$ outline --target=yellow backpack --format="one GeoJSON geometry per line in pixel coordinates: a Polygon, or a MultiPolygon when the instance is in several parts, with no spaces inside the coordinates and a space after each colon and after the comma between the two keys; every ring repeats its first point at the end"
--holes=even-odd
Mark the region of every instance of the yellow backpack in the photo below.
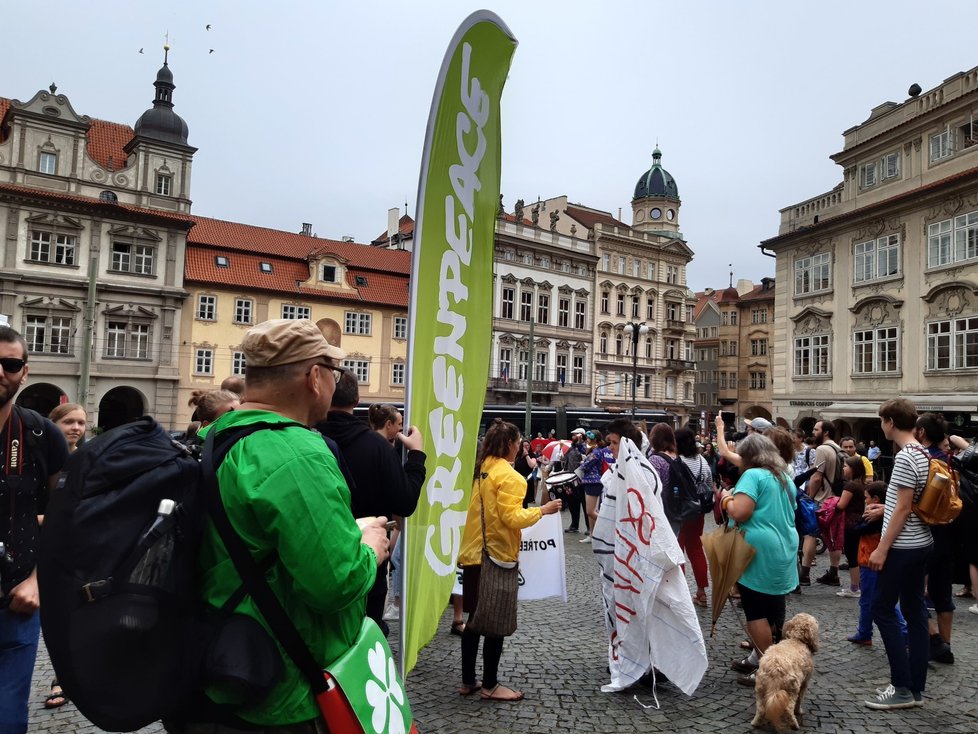
{"type": "Polygon", "coordinates": [[[927,525],[944,525],[950,523],[957,518],[963,507],[960,492],[959,474],[944,461],[929,456],[929,470],[925,486],[916,497],[913,506],[914,513],[927,525]]]}

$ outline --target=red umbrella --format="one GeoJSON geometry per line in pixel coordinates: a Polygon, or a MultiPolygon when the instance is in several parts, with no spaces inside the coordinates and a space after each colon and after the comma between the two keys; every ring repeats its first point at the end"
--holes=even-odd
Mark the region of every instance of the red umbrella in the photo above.
{"type": "Polygon", "coordinates": [[[555,440],[547,444],[541,451],[539,455],[549,462],[560,460],[566,453],[571,446],[571,441],[567,440],[555,440]]]}

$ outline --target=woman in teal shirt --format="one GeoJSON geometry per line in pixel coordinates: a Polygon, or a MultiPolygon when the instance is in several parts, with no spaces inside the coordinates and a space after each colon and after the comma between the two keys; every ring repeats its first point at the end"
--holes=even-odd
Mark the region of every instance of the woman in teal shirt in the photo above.
{"type": "MultiPolygon", "coordinates": [[[[759,656],[771,645],[776,632],[783,626],[785,615],[785,595],[798,586],[797,553],[799,540],[794,521],[795,501],[794,486],[787,472],[787,467],[774,443],[764,435],[753,433],[737,444],[737,451],[742,461],[742,474],[733,490],[724,492],[721,504],[732,520],[745,529],[745,539],[757,552],[738,582],[749,634],[759,656]]],[[[734,668],[749,674],[741,683],[753,685],[753,672],[758,666],[753,656],[734,664],[734,668]]]]}

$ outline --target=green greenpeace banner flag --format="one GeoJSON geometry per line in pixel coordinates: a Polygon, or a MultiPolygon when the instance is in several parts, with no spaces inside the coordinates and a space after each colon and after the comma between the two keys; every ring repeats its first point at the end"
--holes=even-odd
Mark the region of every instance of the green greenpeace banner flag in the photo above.
{"type": "Polygon", "coordinates": [[[409,422],[421,427],[425,437],[427,475],[416,513],[407,520],[406,571],[401,619],[403,667],[405,675],[414,667],[419,649],[432,639],[451,592],[473,476],[478,432],[487,384],[492,315],[492,276],[495,220],[499,201],[500,173],[500,98],[517,42],[503,22],[490,11],[478,11],[467,18],[458,29],[446,53],[436,85],[429,118],[420,179],[412,266],[409,347],[409,379],[406,403],[409,422]]]}

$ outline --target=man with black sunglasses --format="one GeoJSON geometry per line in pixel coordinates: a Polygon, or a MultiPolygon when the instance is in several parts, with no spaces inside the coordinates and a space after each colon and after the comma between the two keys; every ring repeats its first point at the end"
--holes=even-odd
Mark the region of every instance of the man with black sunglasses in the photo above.
{"type": "Polygon", "coordinates": [[[39,601],[36,577],[36,562],[40,520],[44,513],[49,491],[54,487],[68,456],[67,445],[62,433],[52,422],[33,411],[14,405],[14,398],[28,374],[26,342],[18,332],[7,326],[0,327],[0,504],[6,511],[0,513],[0,541],[5,545],[0,557],[0,615],[0,731],[19,734],[27,731],[29,697],[40,632],[39,601]]]}

